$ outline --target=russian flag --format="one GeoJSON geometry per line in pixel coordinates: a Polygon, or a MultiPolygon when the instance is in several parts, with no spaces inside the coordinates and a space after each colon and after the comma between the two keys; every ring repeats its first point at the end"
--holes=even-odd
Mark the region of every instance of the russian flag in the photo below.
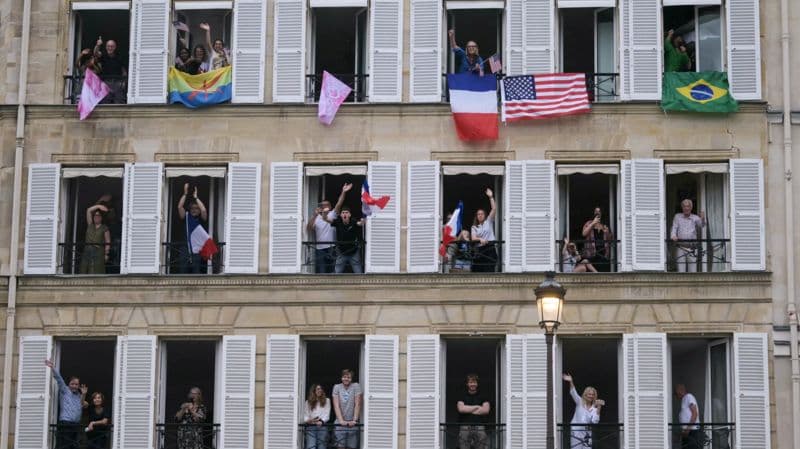
{"type": "Polygon", "coordinates": [[[495,76],[477,76],[470,73],[448,74],[448,82],[451,107],[458,136],[462,140],[466,141],[485,140],[496,140],[498,136],[498,114],[497,81],[495,76]]]}
{"type": "Polygon", "coordinates": [[[365,179],[362,185],[362,192],[361,196],[362,202],[362,212],[365,217],[372,215],[372,213],[378,210],[384,209],[386,205],[390,200],[390,196],[382,196],[378,198],[374,198],[370,195],[369,184],[365,179]]]}
{"type": "Polygon", "coordinates": [[[439,252],[440,256],[444,257],[446,253],[447,247],[450,243],[454,241],[461,231],[462,227],[463,202],[459,201],[457,206],[448,222],[444,225],[442,235],[442,241],[439,252]]]}
{"type": "Polygon", "coordinates": [[[210,260],[214,255],[218,253],[218,247],[197,219],[190,214],[188,212],[185,217],[186,229],[189,239],[188,243],[190,251],[194,254],[199,254],[203,260],[210,260]]]}

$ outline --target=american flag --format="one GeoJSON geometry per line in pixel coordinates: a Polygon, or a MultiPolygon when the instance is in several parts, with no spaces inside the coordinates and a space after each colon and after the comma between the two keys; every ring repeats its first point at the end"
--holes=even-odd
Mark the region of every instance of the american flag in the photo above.
{"type": "Polygon", "coordinates": [[[555,73],[545,74],[514,76],[507,77],[502,80],[501,87],[502,108],[501,116],[502,122],[511,122],[520,120],[539,119],[586,113],[590,111],[590,106],[584,73],[555,73]]]}
{"type": "Polygon", "coordinates": [[[488,61],[489,63],[491,72],[494,74],[500,73],[502,70],[502,61],[500,55],[496,53],[491,56],[488,61]]]}

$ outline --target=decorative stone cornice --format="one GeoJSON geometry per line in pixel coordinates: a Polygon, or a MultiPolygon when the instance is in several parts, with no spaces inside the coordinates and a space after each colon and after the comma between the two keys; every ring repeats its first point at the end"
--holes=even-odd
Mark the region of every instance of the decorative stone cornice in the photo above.
{"type": "Polygon", "coordinates": [[[739,157],[740,152],[738,148],[730,149],[698,149],[686,150],[664,149],[655,149],[653,152],[655,158],[662,159],[666,161],[715,161],[713,160],[726,161],[729,159],[735,159],[739,157]]]}
{"type": "Polygon", "coordinates": [[[607,151],[602,152],[587,150],[547,150],[545,153],[545,159],[555,160],[561,162],[598,162],[605,161],[617,163],[621,160],[631,159],[631,154],[629,150],[607,151]]]}
{"type": "Polygon", "coordinates": [[[482,164],[494,162],[499,163],[516,159],[514,151],[431,151],[430,160],[439,161],[447,163],[482,164]]]}
{"type": "Polygon", "coordinates": [[[339,151],[335,152],[295,152],[292,159],[297,162],[302,162],[312,164],[329,164],[366,163],[370,161],[377,161],[379,156],[377,151],[339,151]]]}
{"type": "Polygon", "coordinates": [[[190,152],[184,153],[167,153],[157,152],[154,156],[154,161],[169,164],[194,165],[226,164],[239,161],[239,152],[231,152],[223,153],[219,152],[207,153],[190,152]]]}
{"type": "Polygon", "coordinates": [[[51,155],[51,161],[55,163],[60,163],[68,165],[93,166],[104,165],[118,165],[126,163],[132,163],[136,161],[136,153],[91,153],[75,154],[55,153],[51,155]]]}

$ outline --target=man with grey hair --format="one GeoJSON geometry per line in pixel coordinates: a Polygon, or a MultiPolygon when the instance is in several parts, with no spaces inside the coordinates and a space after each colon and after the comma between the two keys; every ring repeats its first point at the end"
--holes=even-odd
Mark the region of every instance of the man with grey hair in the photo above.
{"type": "Polygon", "coordinates": [[[681,208],[682,212],[675,215],[673,219],[671,233],[671,239],[675,244],[675,258],[678,272],[697,272],[697,257],[700,246],[698,241],[701,237],[702,229],[706,224],[704,213],[700,211],[699,216],[692,213],[693,205],[691,199],[684,199],[681,203],[681,208]]]}

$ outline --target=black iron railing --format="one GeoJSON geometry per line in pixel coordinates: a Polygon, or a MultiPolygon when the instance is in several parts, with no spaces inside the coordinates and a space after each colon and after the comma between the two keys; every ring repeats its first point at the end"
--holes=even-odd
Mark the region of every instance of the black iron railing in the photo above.
{"type": "MultiPolygon", "coordinates": [[[[590,102],[594,103],[607,102],[611,102],[619,100],[619,87],[618,83],[619,77],[619,73],[586,73],[586,84],[590,102]]],[[[442,101],[449,104],[449,92],[447,80],[447,73],[442,74],[443,79],[442,84],[443,88],[442,93],[442,101]]],[[[499,83],[506,75],[502,73],[492,74],[487,70],[483,76],[496,76],[498,84],[497,88],[499,101],[500,89],[499,83]]]]}
{"type": "Polygon", "coordinates": [[[364,266],[366,247],[366,241],[304,241],[302,245],[302,263],[304,272],[313,273],[323,273],[327,274],[339,272],[344,273],[364,273],[364,266]],[[337,261],[340,265],[337,270],[337,261]]]}
{"type": "Polygon", "coordinates": [[[446,273],[477,272],[502,272],[502,252],[504,241],[487,241],[484,245],[477,241],[453,241],[447,246],[445,256],[441,261],[441,272],[446,273]]]}
{"type": "MultiPolygon", "coordinates": [[[[100,77],[109,87],[111,91],[100,104],[125,104],[127,101],[127,75],[121,75],[113,76],[100,74],[100,77]]],[[[80,98],[84,80],[84,76],[80,74],[64,75],[65,87],[65,102],[68,104],[77,104],[80,98]]]]}
{"type": "Polygon", "coordinates": [[[731,239],[712,239],[678,240],[666,239],[667,249],[667,270],[682,272],[709,272],[730,271],[729,247],[731,239]]]}
{"type": "MultiPolygon", "coordinates": [[[[350,94],[345,100],[345,102],[354,102],[358,103],[365,102],[368,100],[366,83],[369,74],[331,74],[345,84],[349,86],[352,90],[350,94]]],[[[321,91],[323,74],[306,74],[306,103],[314,103],[319,101],[321,91]]]]}
{"type": "Polygon", "coordinates": [[[560,272],[615,272],[619,271],[619,240],[569,240],[569,245],[574,244],[576,249],[577,253],[565,252],[565,240],[556,240],[557,261],[555,269],[560,272]]]}
{"type": "Polygon", "coordinates": [[[225,247],[225,242],[216,242],[218,252],[209,260],[204,260],[197,254],[192,254],[189,249],[187,242],[183,241],[177,242],[162,242],[163,257],[162,258],[162,272],[165,274],[216,274],[223,273],[224,269],[223,264],[224,259],[223,254],[225,247]]]}
{"type": "Polygon", "coordinates": [[[103,243],[99,244],[86,243],[82,242],[72,243],[58,243],[58,250],[59,252],[58,257],[59,264],[57,268],[58,273],[74,275],[81,274],[120,274],[120,253],[121,245],[118,240],[107,244],[103,243]],[[106,249],[108,249],[108,257],[106,257],[106,249]]]}
{"type": "Polygon", "coordinates": [[[157,444],[156,449],[181,449],[185,448],[198,449],[216,449],[219,445],[219,438],[220,424],[212,423],[189,423],[185,424],[177,423],[158,423],[156,427],[157,444]]]}
{"type": "Polygon", "coordinates": [[[60,423],[50,425],[50,447],[54,449],[71,449],[75,448],[84,449],[107,449],[111,447],[111,436],[113,429],[112,425],[106,426],[98,426],[90,431],[87,427],[81,424],[74,424],[60,423]]]}
{"type": "Polygon", "coordinates": [[[344,426],[333,423],[328,423],[320,425],[303,423],[298,425],[300,448],[305,449],[331,449],[342,448],[357,449],[362,447],[361,443],[363,431],[363,424],[356,424],[352,426],[344,426]]]}
{"type": "Polygon", "coordinates": [[[735,449],[735,440],[734,435],[735,427],[735,423],[701,423],[691,426],[685,424],[671,423],[669,425],[671,436],[672,449],[735,449]]]}
{"type": "Polygon", "coordinates": [[[505,423],[487,423],[473,424],[451,423],[440,423],[440,432],[442,445],[442,449],[471,448],[494,449],[502,448],[504,444],[505,423]]]}
{"type": "Polygon", "coordinates": [[[588,448],[597,449],[622,449],[624,425],[620,423],[577,424],[563,423],[557,425],[558,434],[557,439],[560,449],[584,449],[588,448]]]}

